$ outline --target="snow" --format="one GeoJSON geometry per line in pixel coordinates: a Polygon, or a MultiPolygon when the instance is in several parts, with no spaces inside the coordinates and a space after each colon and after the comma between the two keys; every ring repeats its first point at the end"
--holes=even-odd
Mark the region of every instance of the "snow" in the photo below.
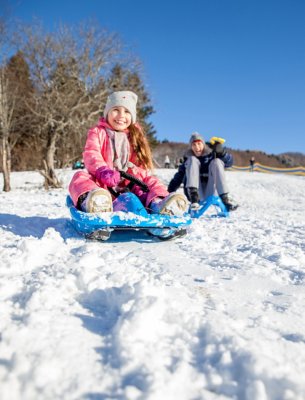
{"type": "MultiPolygon", "coordinates": [[[[68,210],[65,206],[66,188],[74,171],[64,170],[59,172],[65,188],[47,191],[42,190],[42,177],[36,172],[12,173],[12,192],[0,192],[1,205],[0,222],[1,241],[0,292],[0,400],[67,399],[83,399],[90,400],[113,399],[186,400],[191,399],[300,400],[305,398],[305,301],[305,217],[305,177],[228,171],[227,175],[232,194],[242,206],[228,218],[194,220],[187,235],[174,241],[160,242],[140,232],[124,232],[113,234],[108,242],[88,241],[78,235],[70,224],[68,210]]],[[[155,171],[166,184],[175,170],[162,169],[155,171]]]]}

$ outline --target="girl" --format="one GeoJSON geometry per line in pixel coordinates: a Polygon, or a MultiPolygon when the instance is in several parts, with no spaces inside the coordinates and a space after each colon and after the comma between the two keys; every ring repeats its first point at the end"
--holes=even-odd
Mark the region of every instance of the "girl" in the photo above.
{"type": "Polygon", "coordinates": [[[84,163],[87,171],[78,171],[73,177],[69,186],[70,194],[75,206],[86,212],[93,213],[113,211],[112,196],[107,188],[114,188],[116,192],[123,192],[129,190],[138,196],[144,206],[153,213],[159,213],[182,216],[188,209],[188,200],[184,195],[176,193],[169,194],[164,185],[154,176],[150,172],[153,167],[151,152],[146,138],[141,127],[136,121],[136,111],[137,95],[130,91],[119,91],[113,93],[108,97],[104,112],[104,117],[99,120],[97,125],[89,130],[83,154],[84,163]],[[131,186],[129,181],[121,178],[119,170],[126,171],[144,182],[148,187],[149,191],[145,192],[137,185],[131,186]]]}

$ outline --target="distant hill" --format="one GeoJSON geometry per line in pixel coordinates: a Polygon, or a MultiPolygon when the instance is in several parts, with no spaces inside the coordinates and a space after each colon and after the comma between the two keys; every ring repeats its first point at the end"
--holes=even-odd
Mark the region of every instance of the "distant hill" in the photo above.
{"type": "MultiPolygon", "coordinates": [[[[255,150],[236,150],[229,148],[227,149],[234,155],[234,165],[239,166],[245,166],[249,165],[249,161],[252,156],[255,158],[255,161],[263,165],[279,168],[286,168],[300,166],[305,166],[305,154],[289,152],[276,155],[274,154],[269,154],[255,150]]],[[[153,156],[157,165],[164,168],[164,160],[166,155],[168,155],[171,161],[171,166],[174,167],[178,159],[183,157],[184,153],[188,148],[188,144],[177,142],[166,142],[160,143],[153,149],[153,156]]]]}

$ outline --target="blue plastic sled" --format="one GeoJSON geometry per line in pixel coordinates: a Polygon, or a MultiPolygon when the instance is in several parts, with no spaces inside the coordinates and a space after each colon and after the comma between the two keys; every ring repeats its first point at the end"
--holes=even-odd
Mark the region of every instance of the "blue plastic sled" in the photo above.
{"type": "Polygon", "coordinates": [[[213,195],[208,197],[205,201],[200,201],[199,203],[201,207],[197,210],[190,210],[190,214],[192,218],[200,218],[201,216],[218,217],[228,217],[229,213],[226,208],[221,199],[219,196],[218,196],[213,195]]]}
{"type": "Polygon", "coordinates": [[[66,203],[70,210],[73,225],[78,232],[91,239],[106,240],[110,237],[112,231],[119,230],[144,230],[152,236],[157,237],[162,240],[168,240],[186,234],[186,227],[191,224],[191,219],[190,215],[186,214],[182,217],[157,214],[149,214],[140,201],[137,196],[130,192],[119,195],[113,202],[115,212],[108,212],[97,214],[86,213],[79,210],[75,207],[70,196],[67,196],[66,203]]]}

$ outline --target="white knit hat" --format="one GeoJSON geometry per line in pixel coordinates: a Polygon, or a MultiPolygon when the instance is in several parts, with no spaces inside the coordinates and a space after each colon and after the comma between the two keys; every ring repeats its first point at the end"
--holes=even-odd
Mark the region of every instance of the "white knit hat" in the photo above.
{"type": "Polygon", "coordinates": [[[134,93],[130,91],[117,91],[108,96],[106,104],[104,111],[104,118],[107,118],[108,112],[114,107],[116,107],[120,106],[124,107],[130,112],[131,116],[132,123],[136,123],[136,107],[138,96],[134,93]]]}

